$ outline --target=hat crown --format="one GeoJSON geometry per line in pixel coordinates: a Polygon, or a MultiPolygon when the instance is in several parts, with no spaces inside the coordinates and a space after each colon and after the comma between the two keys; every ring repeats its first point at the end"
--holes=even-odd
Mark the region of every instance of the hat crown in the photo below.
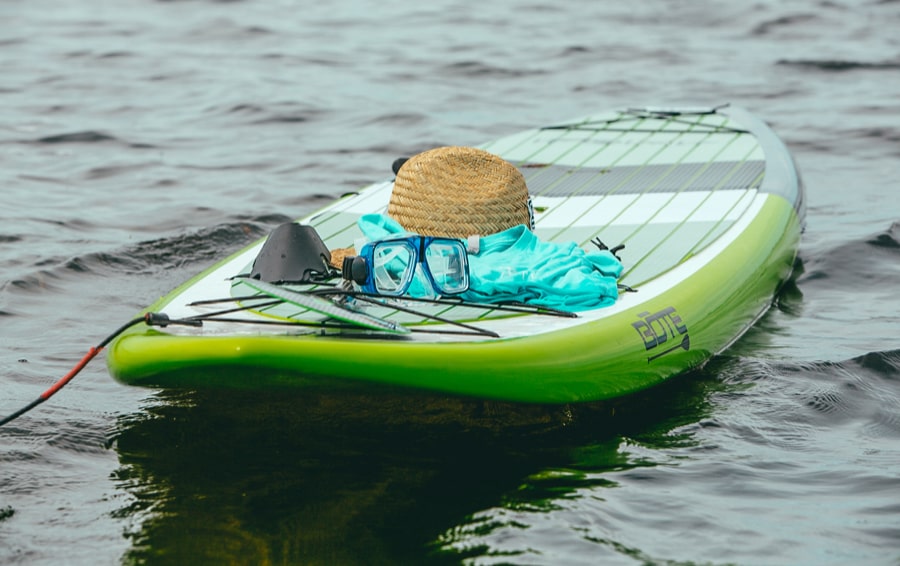
{"type": "Polygon", "coordinates": [[[527,187],[523,176],[516,167],[499,157],[484,150],[468,147],[450,146],[433,149],[419,154],[406,161],[397,172],[387,212],[392,217],[407,230],[424,235],[465,238],[471,235],[485,235],[499,232],[520,224],[530,226],[531,219],[529,211],[527,187]]]}

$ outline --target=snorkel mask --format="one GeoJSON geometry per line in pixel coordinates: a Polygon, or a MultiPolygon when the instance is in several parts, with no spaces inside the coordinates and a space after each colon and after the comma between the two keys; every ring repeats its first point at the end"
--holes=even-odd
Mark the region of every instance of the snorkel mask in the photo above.
{"type": "Polygon", "coordinates": [[[345,257],[342,267],[342,277],[354,282],[366,293],[388,296],[401,296],[405,294],[412,296],[455,295],[467,291],[469,287],[469,267],[465,245],[458,239],[415,235],[388,238],[363,244],[358,256],[345,257]]]}

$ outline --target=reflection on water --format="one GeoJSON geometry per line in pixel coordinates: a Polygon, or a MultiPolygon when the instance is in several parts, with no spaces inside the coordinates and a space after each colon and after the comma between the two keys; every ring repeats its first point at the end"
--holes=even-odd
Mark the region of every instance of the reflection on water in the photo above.
{"type": "Polygon", "coordinates": [[[582,487],[611,487],[601,473],[650,465],[619,452],[622,442],[646,443],[659,447],[690,442],[689,438],[670,434],[673,428],[704,417],[708,391],[719,386],[713,377],[698,373],[625,401],[576,407],[517,406],[401,392],[358,391],[337,394],[284,392],[189,392],[160,394],[154,407],[120,418],[113,441],[121,462],[116,480],[135,500],[118,513],[135,524],[129,559],[154,563],[300,563],[323,564],[453,562],[472,551],[456,545],[479,520],[474,513],[495,506],[552,510],[555,501],[582,487]]]}

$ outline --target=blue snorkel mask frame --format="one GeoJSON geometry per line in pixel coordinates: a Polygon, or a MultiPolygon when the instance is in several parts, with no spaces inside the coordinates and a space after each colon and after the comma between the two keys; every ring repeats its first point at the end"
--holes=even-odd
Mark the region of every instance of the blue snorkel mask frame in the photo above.
{"type": "Polygon", "coordinates": [[[382,239],[364,244],[358,255],[345,258],[342,267],[342,277],[354,282],[366,293],[388,296],[417,295],[435,293],[440,296],[458,295],[469,289],[469,266],[465,243],[457,239],[416,235],[407,235],[382,239]],[[418,288],[414,287],[416,281],[420,281],[418,288]],[[427,283],[430,289],[424,288],[427,283]]]}

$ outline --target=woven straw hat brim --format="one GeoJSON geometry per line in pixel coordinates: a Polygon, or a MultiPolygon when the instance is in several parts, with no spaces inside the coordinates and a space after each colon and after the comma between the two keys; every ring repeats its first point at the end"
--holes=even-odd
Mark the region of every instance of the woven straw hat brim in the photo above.
{"type": "Polygon", "coordinates": [[[408,231],[425,235],[463,238],[473,235],[486,235],[496,233],[520,224],[530,225],[527,188],[523,176],[514,166],[495,155],[476,148],[452,146],[427,151],[411,158],[398,170],[387,213],[408,231]]]}
{"type": "Polygon", "coordinates": [[[351,245],[350,247],[338,248],[330,250],[330,265],[339,269],[342,268],[344,258],[356,255],[355,248],[351,245]]]}

